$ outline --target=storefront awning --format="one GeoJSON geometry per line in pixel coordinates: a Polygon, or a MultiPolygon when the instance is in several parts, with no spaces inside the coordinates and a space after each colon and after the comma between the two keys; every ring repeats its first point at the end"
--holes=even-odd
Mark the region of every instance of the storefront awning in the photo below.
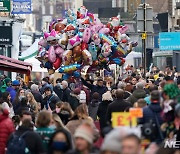
{"type": "Polygon", "coordinates": [[[29,75],[32,69],[32,65],[29,63],[21,61],[15,59],[0,55],[0,70],[12,72],[16,72],[18,73],[25,74],[29,75]]]}

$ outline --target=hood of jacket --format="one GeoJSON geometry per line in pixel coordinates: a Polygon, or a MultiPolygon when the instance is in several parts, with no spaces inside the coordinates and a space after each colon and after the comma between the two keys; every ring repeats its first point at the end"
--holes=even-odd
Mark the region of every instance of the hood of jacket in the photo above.
{"type": "Polygon", "coordinates": [[[141,89],[136,89],[133,93],[132,95],[136,98],[138,99],[141,98],[145,98],[146,97],[146,93],[145,90],[141,89]]]}
{"type": "Polygon", "coordinates": [[[95,99],[92,99],[91,103],[90,103],[92,107],[97,107],[99,104],[99,100],[95,99]]]}
{"type": "Polygon", "coordinates": [[[160,105],[160,103],[151,103],[148,107],[153,111],[157,113],[159,113],[163,110],[162,109],[160,105]]]}

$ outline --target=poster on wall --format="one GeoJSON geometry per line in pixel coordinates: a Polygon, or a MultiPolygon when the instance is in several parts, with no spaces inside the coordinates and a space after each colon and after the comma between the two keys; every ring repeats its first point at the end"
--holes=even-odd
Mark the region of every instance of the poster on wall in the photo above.
{"type": "Polygon", "coordinates": [[[0,40],[0,45],[12,45],[12,27],[10,26],[0,26],[0,33],[1,31],[0,40]]]}
{"type": "Polygon", "coordinates": [[[32,13],[31,6],[31,0],[13,0],[13,9],[12,14],[31,14],[32,13]]]}

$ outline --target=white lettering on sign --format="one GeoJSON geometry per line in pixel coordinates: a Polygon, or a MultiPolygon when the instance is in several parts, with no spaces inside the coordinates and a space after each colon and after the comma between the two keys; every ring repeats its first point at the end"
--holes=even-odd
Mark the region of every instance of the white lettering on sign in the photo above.
{"type": "Polygon", "coordinates": [[[0,42],[9,42],[11,40],[9,39],[0,38],[0,42]]]}
{"type": "Polygon", "coordinates": [[[26,12],[31,12],[31,4],[28,2],[14,2],[13,5],[13,12],[21,12],[19,11],[26,12]]]}
{"type": "Polygon", "coordinates": [[[169,148],[180,149],[180,141],[178,141],[166,140],[164,146],[164,148],[169,148]]]}

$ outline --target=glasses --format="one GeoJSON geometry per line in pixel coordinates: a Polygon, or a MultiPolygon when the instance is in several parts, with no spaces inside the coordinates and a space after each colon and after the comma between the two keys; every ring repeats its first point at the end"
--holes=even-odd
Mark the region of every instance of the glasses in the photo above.
{"type": "Polygon", "coordinates": [[[22,94],[26,92],[20,92],[22,94]]]}

